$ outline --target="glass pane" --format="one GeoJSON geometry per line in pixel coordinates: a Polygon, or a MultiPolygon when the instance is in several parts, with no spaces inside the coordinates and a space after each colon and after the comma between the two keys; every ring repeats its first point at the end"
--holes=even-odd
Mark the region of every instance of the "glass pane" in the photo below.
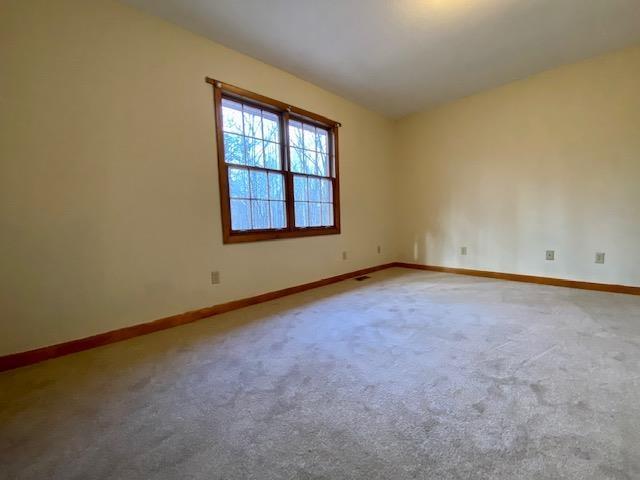
{"type": "Polygon", "coordinates": [[[303,150],[291,146],[290,151],[290,163],[291,163],[290,167],[291,171],[295,172],[299,172],[301,173],[305,172],[303,164],[303,150]]]}
{"type": "Polygon", "coordinates": [[[263,141],[251,138],[245,138],[246,146],[246,160],[248,165],[262,167],[264,166],[263,147],[263,141]]]}
{"type": "Polygon", "coordinates": [[[279,120],[277,115],[271,112],[263,111],[263,129],[264,139],[268,141],[275,142],[279,142],[280,138],[279,127],[279,120]]]}
{"type": "Polygon", "coordinates": [[[268,204],[269,202],[261,200],[251,200],[252,220],[252,227],[255,229],[265,229],[269,228],[270,223],[269,218],[269,208],[268,204]]]}
{"type": "Polygon", "coordinates": [[[332,202],[332,184],[330,180],[324,179],[320,179],[321,185],[321,201],[324,202],[332,202]]]}
{"type": "Polygon", "coordinates": [[[318,175],[329,176],[330,172],[329,170],[328,155],[323,153],[317,153],[316,159],[318,171],[318,175]]]}
{"type": "Polygon", "coordinates": [[[242,168],[235,168],[231,167],[228,169],[229,191],[230,197],[235,198],[249,198],[249,170],[242,168]]]}
{"type": "Polygon", "coordinates": [[[308,214],[307,207],[308,203],[304,202],[294,202],[295,212],[295,223],[296,227],[308,227],[308,214]]]}
{"type": "Polygon", "coordinates": [[[328,132],[324,130],[318,128],[316,131],[316,150],[322,152],[326,153],[328,150],[328,132]]]}
{"type": "Polygon", "coordinates": [[[225,162],[233,164],[244,164],[244,138],[240,135],[233,134],[229,133],[224,133],[224,148],[225,162]]]}
{"type": "MultiPolygon", "coordinates": [[[[229,166],[227,171],[231,211],[232,230],[240,231],[275,228],[287,228],[287,210],[284,173],[275,172],[283,169],[282,144],[282,118],[280,114],[244,103],[237,99],[222,98],[222,124],[225,160],[229,166]],[[271,171],[236,167],[235,165],[254,167],[271,171]]],[[[301,122],[294,122],[293,132],[300,149],[298,153],[298,165],[302,170],[304,160],[302,148],[304,142],[303,126],[301,122]]]]}
{"type": "Polygon", "coordinates": [[[263,171],[258,171],[252,170],[250,175],[251,191],[251,198],[256,199],[268,199],[267,173],[263,171]]]}
{"type": "Polygon", "coordinates": [[[315,127],[305,124],[303,125],[304,131],[304,148],[307,150],[315,150],[316,146],[315,131],[315,127]]]}
{"type": "Polygon", "coordinates": [[[285,206],[285,202],[277,201],[269,202],[270,206],[271,220],[271,228],[285,228],[286,226],[285,206]]]}
{"type": "Polygon", "coordinates": [[[326,204],[322,204],[322,225],[325,226],[333,226],[333,204],[328,204],[324,203],[326,204]]]}
{"type": "Polygon", "coordinates": [[[321,201],[321,188],[320,179],[316,178],[308,178],[308,189],[309,201],[316,202],[321,201]]]}
{"type": "Polygon", "coordinates": [[[309,203],[309,226],[319,226],[322,224],[321,217],[321,211],[322,203],[309,203]]]}
{"type": "Polygon", "coordinates": [[[226,99],[222,99],[223,130],[226,132],[241,134],[243,133],[242,104],[226,99]]]}
{"type": "Polygon", "coordinates": [[[308,201],[307,190],[307,177],[296,175],[294,177],[294,199],[297,201],[308,201]]]}
{"type": "Polygon", "coordinates": [[[231,199],[231,226],[232,230],[247,230],[251,229],[250,206],[248,200],[237,200],[231,199]]]}
{"type": "Polygon", "coordinates": [[[269,199],[274,200],[284,200],[284,176],[281,174],[269,172],[268,176],[269,182],[269,199]]]}
{"type": "Polygon", "coordinates": [[[261,110],[250,106],[245,105],[243,106],[244,114],[244,135],[256,138],[262,138],[262,119],[261,110]]]}
{"type": "Polygon", "coordinates": [[[311,151],[304,150],[304,173],[313,174],[318,174],[316,163],[316,153],[311,151]]]}
{"type": "Polygon", "coordinates": [[[289,121],[289,142],[291,146],[298,147],[303,147],[302,134],[302,123],[294,121],[289,121]]]}
{"type": "Polygon", "coordinates": [[[265,142],[264,156],[265,166],[266,168],[277,169],[281,169],[280,154],[280,145],[275,143],[269,142],[265,142]]]}

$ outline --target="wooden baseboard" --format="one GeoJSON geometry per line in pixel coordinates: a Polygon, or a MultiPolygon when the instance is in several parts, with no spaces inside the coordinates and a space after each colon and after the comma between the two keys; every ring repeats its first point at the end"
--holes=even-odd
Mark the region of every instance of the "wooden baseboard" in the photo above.
{"type": "Polygon", "coordinates": [[[406,268],[433,271],[451,273],[521,282],[589,290],[636,295],[640,295],[640,287],[611,284],[596,283],[563,279],[519,274],[508,273],[438,266],[399,262],[395,262],[394,266],[406,268]]]}
{"type": "Polygon", "coordinates": [[[46,360],[97,347],[189,323],[223,313],[323,286],[388,268],[394,266],[394,263],[389,263],[359,270],[280,290],[195,310],[163,318],[149,322],[119,329],[84,338],[23,352],[7,355],[0,357],[0,372],[40,362],[46,360]]]}

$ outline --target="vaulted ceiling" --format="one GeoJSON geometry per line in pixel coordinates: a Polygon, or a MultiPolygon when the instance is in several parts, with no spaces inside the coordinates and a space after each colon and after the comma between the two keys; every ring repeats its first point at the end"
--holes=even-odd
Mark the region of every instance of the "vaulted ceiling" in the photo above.
{"type": "Polygon", "coordinates": [[[278,67],[337,94],[391,117],[397,117],[521,78],[544,70],[640,42],[640,0],[124,0],[129,4],[164,18],[231,48],[278,67]]]}

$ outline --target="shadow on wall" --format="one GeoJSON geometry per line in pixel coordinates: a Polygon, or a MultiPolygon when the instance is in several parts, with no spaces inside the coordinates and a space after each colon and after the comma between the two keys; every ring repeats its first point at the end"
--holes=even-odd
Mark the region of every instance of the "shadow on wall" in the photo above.
{"type": "Polygon", "coordinates": [[[465,191],[458,193],[449,191],[438,194],[437,208],[430,212],[425,212],[424,230],[412,233],[409,257],[412,262],[423,264],[467,268],[475,268],[509,272],[527,267],[525,253],[531,249],[532,234],[531,229],[546,228],[542,220],[544,213],[525,209],[530,202],[529,194],[521,190],[517,184],[510,184],[491,186],[489,182],[479,178],[477,182],[465,185],[465,191]],[[467,255],[461,255],[461,247],[467,247],[467,255]],[[504,197],[514,199],[508,202],[502,201],[504,197]]]}

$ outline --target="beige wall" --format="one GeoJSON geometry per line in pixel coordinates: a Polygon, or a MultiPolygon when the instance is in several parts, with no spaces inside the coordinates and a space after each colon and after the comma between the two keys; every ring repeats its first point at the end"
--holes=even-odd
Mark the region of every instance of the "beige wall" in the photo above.
{"type": "Polygon", "coordinates": [[[393,122],[288,74],[123,5],[107,1],[59,0],[4,0],[0,19],[0,248],[2,252],[0,355],[78,338],[394,260],[635,285],[640,285],[640,141],[640,47],[552,71],[393,122]],[[221,241],[211,89],[204,76],[215,77],[341,121],[341,182],[343,231],[341,235],[224,246],[221,241]],[[209,285],[211,270],[220,270],[222,285],[209,285]],[[593,264],[595,251],[607,252],[605,265],[593,264]],[[544,261],[545,249],[556,249],[556,262],[544,261]],[[459,247],[468,246],[468,256],[459,256],[459,247]]]}
{"type": "Polygon", "coordinates": [[[3,1],[0,16],[0,247],[2,253],[0,355],[60,342],[395,260],[390,183],[391,122],[293,76],[118,3],[79,0],[3,1]],[[207,75],[342,121],[341,136],[342,235],[223,246],[221,239],[211,86],[204,82],[207,75]],[[211,270],[220,270],[222,283],[218,287],[209,284],[211,270]],[[348,250],[348,260],[342,261],[341,251],[348,250]]]}
{"type": "Polygon", "coordinates": [[[402,260],[427,264],[549,276],[598,282],[640,285],[640,48],[634,48],[540,74],[535,77],[457,101],[437,109],[405,118],[397,123],[395,162],[400,173],[397,184],[402,207],[399,240],[402,260]],[[606,264],[593,264],[596,250],[606,252],[606,264]],[[547,249],[556,250],[556,262],[546,262],[544,256],[547,249]],[[459,255],[460,246],[468,246],[467,257],[459,255]]]}

